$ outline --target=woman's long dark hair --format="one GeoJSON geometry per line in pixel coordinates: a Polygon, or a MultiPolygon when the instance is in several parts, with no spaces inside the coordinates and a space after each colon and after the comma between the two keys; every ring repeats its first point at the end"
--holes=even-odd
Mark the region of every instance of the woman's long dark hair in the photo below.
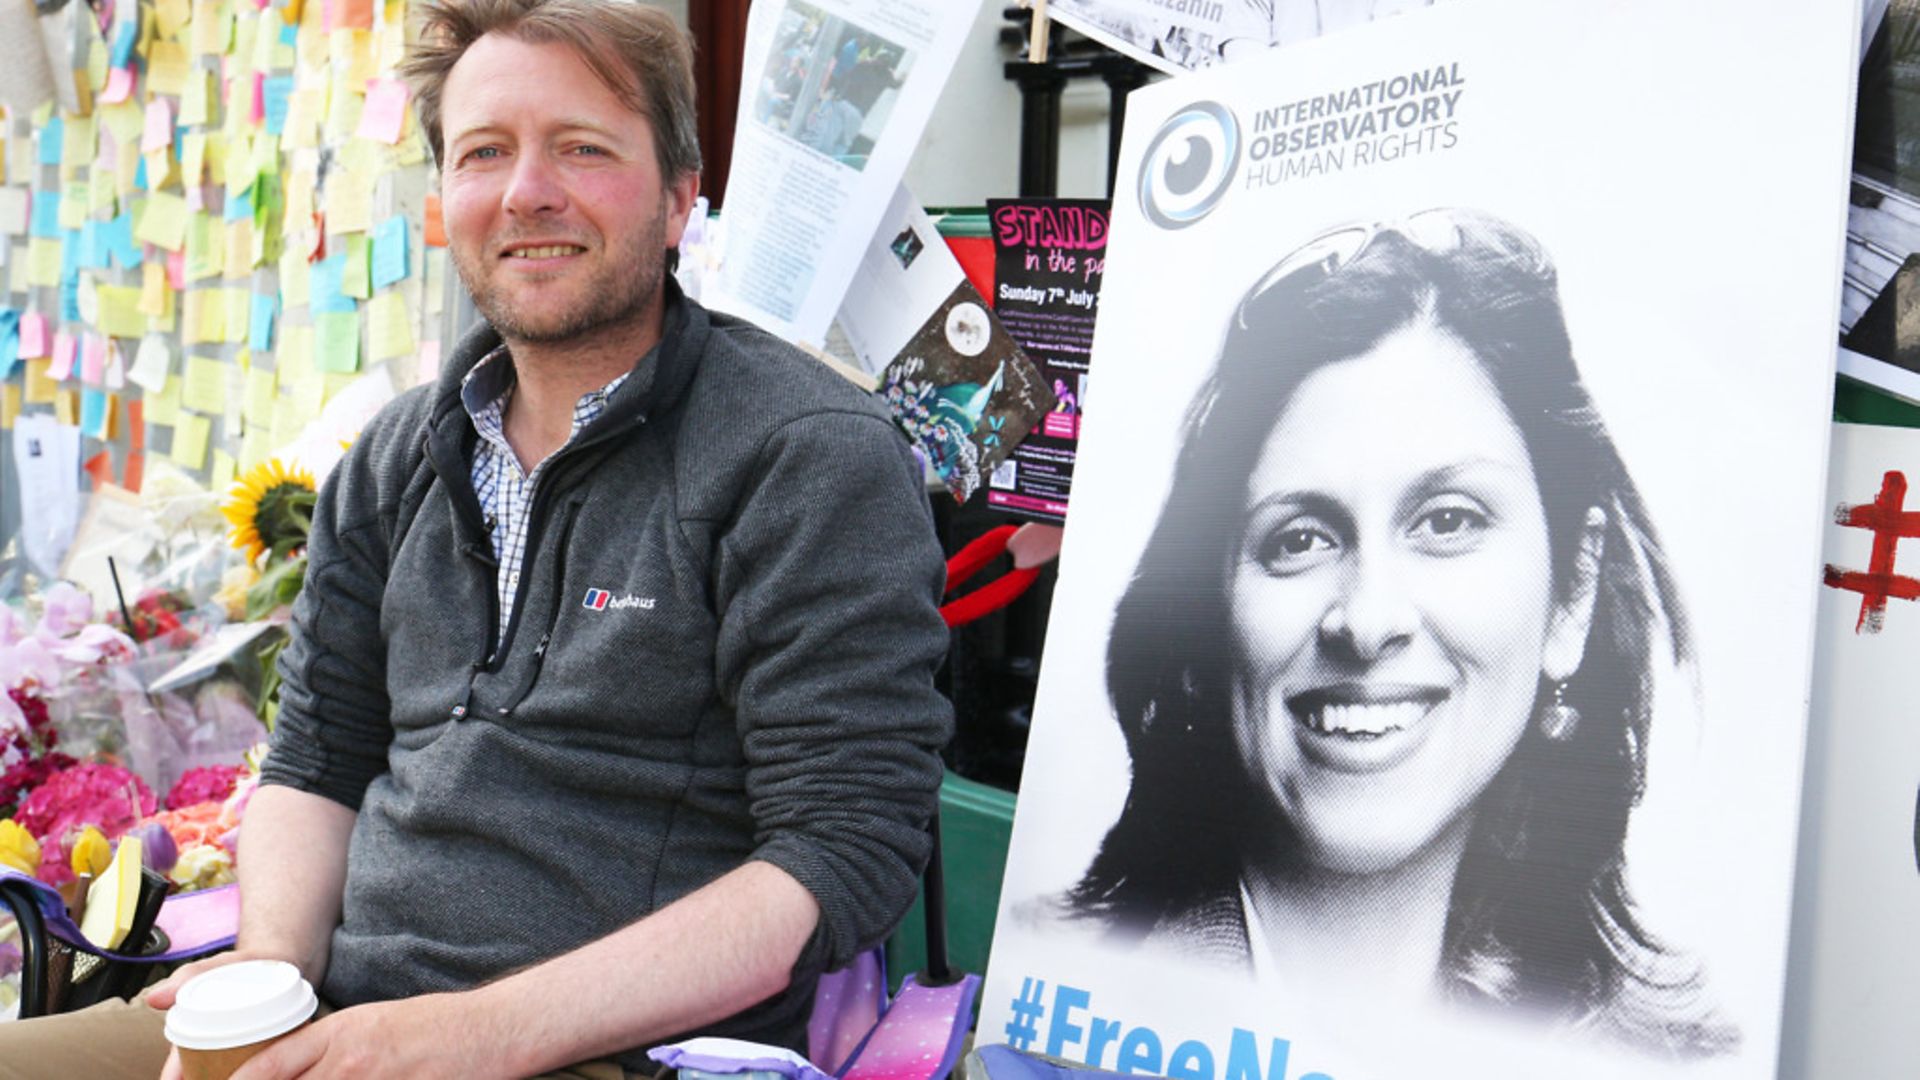
{"type": "MultiPolygon", "coordinates": [[[[1623,850],[1629,818],[1645,782],[1656,650],[1663,643],[1676,665],[1692,656],[1684,612],[1652,522],[1578,375],[1549,259],[1531,237],[1496,217],[1466,211],[1429,211],[1398,226],[1362,231],[1288,256],[1243,298],[1218,362],[1188,411],[1170,496],[1115,615],[1107,654],[1108,691],[1132,759],[1133,777],[1125,808],[1067,903],[1122,938],[1137,938],[1237,889],[1243,854],[1274,848],[1274,814],[1235,747],[1230,699],[1235,655],[1228,631],[1227,568],[1244,529],[1244,482],[1301,380],[1325,365],[1364,354],[1397,329],[1428,322],[1458,339],[1479,361],[1522,435],[1537,479],[1548,525],[1556,599],[1566,599],[1590,507],[1606,513],[1598,589],[1583,661],[1563,692],[1584,719],[1567,741],[1551,741],[1532,723],[1506,764],[1480,796],[1447,918],[1442,976],[1454,997],[1524,1006],[1682,1055],[1729,1050],[1737,1036],[1714,1019],[1697,966],[1660,943],[1640,924],[1625,881],[1623,850]],[[1437,228],[1445,243],[1421,242],[1437,228]]],[[[1535,713],[1552,697],[1543,681],[1535,713]]]]}

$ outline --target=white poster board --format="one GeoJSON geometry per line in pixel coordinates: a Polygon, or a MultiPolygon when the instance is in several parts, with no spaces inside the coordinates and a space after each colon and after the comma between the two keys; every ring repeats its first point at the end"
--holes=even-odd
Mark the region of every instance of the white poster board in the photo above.
{"type": "Polygon", "coordinates": [[[1920,727],[1914,720],[1910,684],[1920,645],[1920,604],[1901,596],[1920,590],[1920,519],[1900,486],[1920,478],[1920,431],[1847,424],[1834,425],[1827,505],[1823,507],[1825,583],[1820,595],[1792,954],[1780,1076],[1786,1080],[1908,1075],[1920,1059],[1920,1026],[1913,1023],[1913,1003],[1920,1000],[1920,727]]]}
{"type": "Polygon", "coordinates": [[[1274,49],[1433,4],[1436,0],[1049,0],[1048,13],[1052,18],[1114,49],[1171,74],[1249,59],[1274,49]]]}
{"type": "Polygon", "coordinates": [[[721,208],[724,239],[718,275],[708,279],[703,299],[708,306],[744,317],[786,339],[821,345],[875,228],[899,185],[974,18],[979,0],[763,0],[751,8],[743,59],[743,81],[729,180],[721,208]]]}
{"type": "Polygon", "coordinates": [[[1127,1071],[1222,1080],[1459,1077],[1773,1077],[1780,1031],[1819,546],[1857,26],[1847,6],[1768,2],[1467,2],[1461,0],[1144,89],[1131,97],[1094,359],[1102,371],[1101,408],[1087,423],[979,1026],[980,1036],[1127,1071]],[[1766,145],[1766,168],[1727,171],[1766,145]]]}

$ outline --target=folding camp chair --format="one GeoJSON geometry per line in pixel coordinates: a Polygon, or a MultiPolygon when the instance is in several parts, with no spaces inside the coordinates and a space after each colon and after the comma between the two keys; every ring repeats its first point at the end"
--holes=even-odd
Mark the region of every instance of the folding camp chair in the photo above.
{"type": "Polygon", "coordinates": [[[63,899],[54,888],[26,875],[0,867],[0,914],[12,914],[21,955],[21,993],[18,1016],[23,1019],[77,1009],[115,997],[126,999],[146,985],[154,965],[191,959],[231,947],[238,921],[238,893],[234,885],[168,897],[160,906],[138,948],[105,951],[89,942],[68,915],[63,899]]]}

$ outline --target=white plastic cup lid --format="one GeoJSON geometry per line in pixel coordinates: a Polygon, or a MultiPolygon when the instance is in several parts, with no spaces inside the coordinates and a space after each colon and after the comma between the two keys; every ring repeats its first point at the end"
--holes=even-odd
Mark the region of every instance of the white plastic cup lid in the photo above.
{"type": "Polygon", "coordinates": [[[305,1022],[317,1010],[317,996],[295,965],[271,959],[235,962],[203,973],[190,980],[180,990],[165,1020],[165,1035],[175,1047],[191,1050],[218,1050],[247,1045],[280,1036],[305,1022]]]}

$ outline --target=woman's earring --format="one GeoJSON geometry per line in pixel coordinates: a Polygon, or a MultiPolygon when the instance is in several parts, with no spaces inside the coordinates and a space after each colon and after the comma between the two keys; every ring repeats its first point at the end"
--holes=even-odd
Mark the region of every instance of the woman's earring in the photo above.
{"type": "Polygon", "coordinates": [[[1557,742],[1565,742],[1573,736],[1581,720],[1581,716],[1577,708],[1566,703],[1564,699],[1566,684],[1564,680],[1555,683],[1553,703],[1544,710],[1540,722],[1540,730],[1548,739],[1557,742]]]}

